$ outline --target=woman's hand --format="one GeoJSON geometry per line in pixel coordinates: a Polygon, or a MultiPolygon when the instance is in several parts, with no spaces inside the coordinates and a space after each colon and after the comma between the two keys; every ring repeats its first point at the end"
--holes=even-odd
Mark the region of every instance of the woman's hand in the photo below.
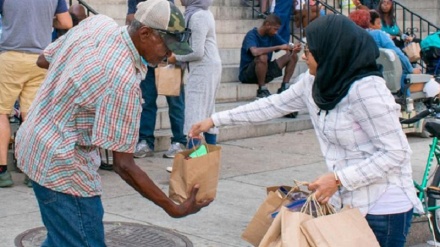
{"type": "Polygon", "coordinates": [[[176,64],[177,61],[174,53],[173,53],[167,58],[167,62],[170,64],[176,64]]]}
{"type": "Polygon", "coordinates": [[[327,173],[319,177],[313,182],[309,184],[308,189],[315,192],[315,195],[318,202],[322,204],[328,203],[328,202],[333,195],[338,189],[338,185],[333,172],[329,173],[327,173]]]}
{"type": "Polygon", "coordinates": [[[193,125],[190,130],[188,135],[190,138],[194,138],[199,136],[201,133],[206,132],[211,128],[215,126],[214,125],[212,118],[208,118],[204,120],[193,125]]]}

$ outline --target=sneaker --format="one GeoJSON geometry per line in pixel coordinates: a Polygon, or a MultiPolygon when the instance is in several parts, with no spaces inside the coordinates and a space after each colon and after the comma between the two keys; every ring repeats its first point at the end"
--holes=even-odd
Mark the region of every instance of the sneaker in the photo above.
{"type": "Polygon", "coordinates": [[[175,142],[176,143],[172,143],[169,149],[164,153],[163,158],[174,158],[176,154],[183,151],[182,146],[182,144],[175,142]]]}
{"type": "Polygon", "coordinates": [[[27,187],[32,188],[32,179],[31,181],[27,175],[26,174],[24,181],[24,183],[27,187]]]}
{"type": "Polygon", "coordinates": [[[151,157],[154,155],[152,150],[150,148],[145,140],[141,140],[136,146],[136,149],[134,153],[134,157],[137,158],[151,157]]]}
{"type": "Polygon", "coordinates": [[[9,187],[13,185],[13,183],[11,175],[9,171],[7,171],[1,174],[0,175],[0,187],[9,187]]]}
{"type": "Polygon", "coordinates": [[[257,92],[257,96],[255,97],[259,98],[263,98],[267,97],[271,95],[268,89],[258,89],[257,92]]]}
{"type": "Polygon", "coordinates": [[[172,171],[172,167],[166,167],[166,171],[169,173],[173,172],[172,171]]]}

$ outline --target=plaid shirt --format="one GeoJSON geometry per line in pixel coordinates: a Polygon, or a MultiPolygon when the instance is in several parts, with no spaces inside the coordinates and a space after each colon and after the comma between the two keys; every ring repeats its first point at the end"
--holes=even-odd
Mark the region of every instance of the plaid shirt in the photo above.
{"type": "Polygon", "coordinates": [[[31,108],[27,119],[20,128],[16,137],[18,165],[32,180],[47,188],[76,196],[87,197],[100,195],[102,191],[98,169],[100,164],[99,147],[120,152],[133,153],[138,137],[141,108],[141,94],[139,86],[140,80],[145,77],[146,69],[129,35],[126,27],[119,27],[111,18],[101,15],[88,18],[46,48],[43,54],[50,65],[47,76],[31,108]]]}
{"type": "MultiPolygon", "coordinates": [[[[231,110],[217,113],[212,116],[215,126],[230,124],[241,124],[264,121],[282,116],[292,112],[307,109],[316,133],[329,171],[336,171],[344,187],[332,197],[332,204],[339,208],[343,205],[350,205],[358,208],[366,215],[385,192],[389,185],[400,188],[411,202],[418,213],[423,212],[423,207],[418,199],[413,185],[410,158],[412,152],[399,122],[400,106],[396,104],[383,79],[375,76],[366,77],[354,83],[347,96],[340,101],[334,109],[327,112],[320,110],[313,100],[312,95],[312,88],[314,77],[307,73],[299,81],[281,94],[274,95],[231,110]]],[[[392,212],[394,208],[390,208],[388,212],[392,212]]]]}

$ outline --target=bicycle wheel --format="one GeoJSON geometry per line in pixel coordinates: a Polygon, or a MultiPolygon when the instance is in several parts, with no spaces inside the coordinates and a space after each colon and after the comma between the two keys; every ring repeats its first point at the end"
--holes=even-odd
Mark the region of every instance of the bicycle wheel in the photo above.
{"type": "MultiPolygon", "coordinates": [[[[436,240],[440,242],[440,209],[436,209],[436,210],[431,212],[430,216],[436,240]]],[[[436,192],[436,190],[429,190],[433,192],[432,193],[428,193],[428,207],[440,206],[440,191],[436,192]]],[[[432,187],[439,188],[440,186],[440,168],[439,170],[437,165],[436,170],[431,185],[432,187]]]]}

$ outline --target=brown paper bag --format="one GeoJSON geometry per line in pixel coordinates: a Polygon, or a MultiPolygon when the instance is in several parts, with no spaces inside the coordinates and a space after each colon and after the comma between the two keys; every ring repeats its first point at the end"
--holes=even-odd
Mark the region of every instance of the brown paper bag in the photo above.
{"type": "Polygon", "coordinates": [[[297,192],[301,191],[298,185],[296,187],[282,186],[275,186],[267,187],[267,197],[257,210],[253,217],[240,237],[254,246],[258,246],[268,230],[274,220],[271,215],[274,212],[278,209],[283,205],[289,202],[289,198],[285,194],[281,194],[278,190],[283,187],[285,191],[289,191],[289,193],[297,192]]]}
{"type": "Polygon", "coordinates": [[[354,208],[350,209],[344,209],[340,212],[333,214],[319,217],[306,221],[301,224],[301,230],[306,237],[310,245],[314,247],[331,247],[335,246],[342,247],[379,247],[379,245],[374,234],[363,215],[362,215],[358,209],[354,208]]]}
{"type": "Polygon", "coordinates": [[[406,54],[411,62],[417,62],[421,58],[420,54],[421,48],[419,44],[420,43],[412,42],[408,44],[407,44],[403,50],[406,54]]]}
{"type": "Polygon", "coordinates": [[[182,79],[182,71],[180,67],[176,67],[173,65],[166,65],[168,66],[159,67],[155,68],[155,81],[158,95],[173,96],[179,96],[181,87],[182,79]]]}
{"type": "Polygon", "coordinates": [[[244,240],[250,243],[254,246],[258,246],[271,225],[272,221],[274,220],[271,215],[276,209],[280,207],[284,199],[284,198],[280,196],[277,192],[270,191],[267,196],[264,202],[260,206],[250,222],[244,231],[241,236],[244,240]]]}
{"type": "Polygon", "coordinates": [[[302,212],[293,212],[284,207],[283,207],[282,211],[281,220],[281,231],[282,247],[310,247],[309,246],[306,236],[302,232],[300,227],[302,223],[314,218],[312,216],[302,212]]]}
{"type": "Polygon", "coordinates": [[[282,246],[281,235],[281,220],[282,216],[279,212],[267,230],[258,246],[259,247],[280,247],[282,246]]]}
{"type": "Polygon", "coordinates": [[[173,166],[170,178],[169,197],[173,200],[180,203],[184,202],[189,197],[191,190],[195,184],[199,184],[200,186],[196,199],[198,201],[215,198],[218,184],[220,169],[221,147],[216,145],[202,144],[207,146],[207,154],[199,157],[191,158],[186,158],[194,151],[193,149],[184,151],[177,154],[174,159],[173,166]]]}

